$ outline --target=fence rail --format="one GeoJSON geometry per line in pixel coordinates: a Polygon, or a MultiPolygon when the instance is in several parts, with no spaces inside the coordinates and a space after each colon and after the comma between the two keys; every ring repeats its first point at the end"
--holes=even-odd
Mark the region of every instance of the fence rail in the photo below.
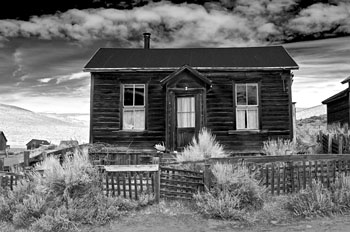
{"type": "Polygon", "coordinates": [[[89,152],[89,157],[93,164],[100,165],[135,165],[148,164],[152,164],[152,158],[158,156],[156,152],[152,153],[134,152],[89,152]]]}

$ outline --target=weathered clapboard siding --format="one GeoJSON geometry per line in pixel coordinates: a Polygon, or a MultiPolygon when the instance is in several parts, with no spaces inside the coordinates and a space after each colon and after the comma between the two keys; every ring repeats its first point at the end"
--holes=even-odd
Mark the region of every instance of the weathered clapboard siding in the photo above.
{"type": "Polygon", "coordinates": [[[349,123],[349,101],[348,97],[345,97],[341,98],[332,102],[329,102],[327,105],[327,123],[330,124],[338,122],[342,123],[349,123]]]}
{"type": "Polygon", "coordinates": [[[92,103],[92,142],[104,142],[137,149],[152,149],[154,144],[165,140],[165,133],[164,129],[165,121],[165,92],[158,82],[168,74],[148,73],[135,73],[128,72],[124,73],[93,73],[94,81],[92,103]],[[148,84],[147,89],[148,93],[146,99],[146,131],[140,132],[128,132],[122,131],[122,124],[121,119],[122,113],[120,88],[122,83],[132,84],[137,83],[148,84]]]}
{"type": "MultiPolygon", "coordinates": [[[[214,133],[216,137],[228,150],[239,151],[260,151],[263,142],[269,138],[275,138],[279,137],[290,138],[291,134],[291,126],[290,111],[291,103],[289,95],[288,83],[290,76],[290,71],[262,71],[258,72],[250,71],[238,71],[236,72],[220,72],[202,73],[212,80],[212,87],[206,92],[205,120],[204,125],[214,133]],[[235,117],[233,83],[247,82],[251,80],[255,82],[260,82],[260,126],[261,132],[251,133],[245,133],[235,132],[235,117]],[[282,76],[287,77],[283,85],[282,76]]],[[[160,80],[167,76],[170,72],[117,72],[113,73],[93,73],[93,88],[91,120],[92,126],[92,142],[103,142],[125,146],[135,149],[152,149],[154,144],[165,141],[166,113],[166,90],[160,85],[160,80]],[[121,100],[120,87],[121,83],[142,83],[147,84],[146,113],[146,131],[140,132],[126,132],[121,130],[121,100]]],[[[177,87],[181,87],[181,81],[177,83],[177,87]]],[[[192,80],[186,79],[187,85],[192,80]]],[[[197,84],[193,81],[192,85],[197,84]]]]}

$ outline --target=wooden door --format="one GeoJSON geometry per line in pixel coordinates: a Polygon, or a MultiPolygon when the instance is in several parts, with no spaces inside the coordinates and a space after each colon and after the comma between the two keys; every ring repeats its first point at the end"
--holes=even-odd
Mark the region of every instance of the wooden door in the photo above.
{"type": "Polygon", "coordinates": [[[195,135],[199,128],[196,128],[198,118],[198,114],[196,104],[196,98],[194,94],[189,96],[177,96],[176,99],[176,146],[177,150],[181,150],[191,142],[194,135],[195,135]]]}

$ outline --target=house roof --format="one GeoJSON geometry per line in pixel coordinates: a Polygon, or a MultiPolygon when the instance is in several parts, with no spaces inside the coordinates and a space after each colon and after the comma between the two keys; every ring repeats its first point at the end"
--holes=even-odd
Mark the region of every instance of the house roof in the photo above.
{"type": "Polygon", "coordinates": [[[338,100],[344,97],[347,97],[348,95],[349,90],[347,89],[344,90],[330,97],[323,101],[322,100],[322,104],[327,104],[334,101],[338,100]]]}
{"type": "Polygon", "coordinates": [[[350,76],[348,77],[341,82],[343,84],[348,83],[346,82],[350,82],[350,76]]]}
{"type": "Polygon", "coordinates": [[[6,141],[7,142],[8,141],[3,131],[0,131],[0,133],[4,138],[6,141]]]}
{"type": "Polygon", "coordinates": [[[29,141],[26,145],[27,146],[31,143],[36,142],[42,145],[50,145],[50,143],[46,140],[33,139],[29,141]]]}
{"type": "Polygon", "coordinates": [[[284,48],[283,46],[268,46],[266,47],[239,47],[217,48],[168,48],[162,49],[118,48],[100,48],[85,66],[83,71],[98,72],[129,70],[147,70],[151,71],[168,70],[175,70],[184,65],[188,65],[195,69],[200,70],[220,69],[227,70],[245,70],[250,69],[254,70],[277,69],[298,69],[299,67],[284,48]]]}

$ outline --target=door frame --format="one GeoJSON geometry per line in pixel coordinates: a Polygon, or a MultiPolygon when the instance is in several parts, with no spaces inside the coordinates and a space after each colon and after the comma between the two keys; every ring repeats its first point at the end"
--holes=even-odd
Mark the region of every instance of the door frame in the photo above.
{"type": "Polygon", "coordinates": [[[196,113],[195,126],[195,134],[198,134],[199,130],[206,125],[206,88],[188,88],[187,90],[182,88],[168,88],[166,92],[166,147],[171,151],[177,150],[177,110],[176,101],[177,97],[194,96],[195,98],[195,109],[196,113]]]}

